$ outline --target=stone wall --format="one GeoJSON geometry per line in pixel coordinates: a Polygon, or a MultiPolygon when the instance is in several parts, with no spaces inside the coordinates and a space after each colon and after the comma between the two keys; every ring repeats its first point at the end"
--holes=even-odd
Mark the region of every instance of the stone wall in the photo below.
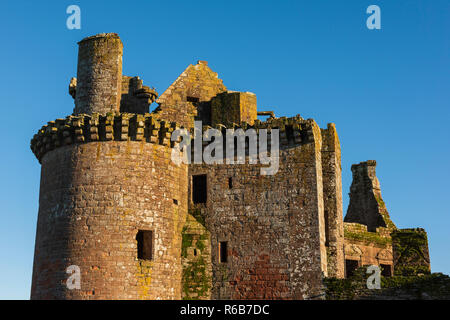
{"type": "Polygon", "coordinates": [[[121,94],[120,111],[124,113],[129,113],[144,114],[149,112],[149,107],[152,102],[154,102],[158,94],[157,94],[156,90],[143,85],[143,81],[138,77],[134,77],[122,76],[121,94]]]}
{"type": "Polygon", "coordinates": [[[322,274],[326,275],[327,269],[323,207],[321,147],[322,140],[319,127],[312,120],[278,119],[269,125],[280,128],[282,140],[279,172],[273,176],[260,174],[261,165],[244,164],[240,165],[210,165],[202,164],[189,166],[190,185],[190,211],[195,211],[203,219],[208,230],[211,234],[212,299],[303,299],[322,294],[322,274]],[[207,174],[207,203],[193,203],[192,194],[193,176],[207,174]],[[227,242],[227,262],[221,262],[219,248],[219,242],[227,242]],[[288,132],[289,122],[292,126],[297,122],[297,129],[288,132]],[[299,139],[300,143],[294,143],[294,138],[299,139]]]}
{"type": "MultiPolygon", "coordinates": [[[[390,269],[390,273],[392,276],[394,267],[393,258],[392,240],[390,234],[390,230],[386,228],[377,228],[376,232],[367,232],[367,226],[355,223],[344,223],[345,242],[344,255],[345,260],[357,261],[359,266],[374,265],[378,266],[383,265],[390,269]]],[[[353,270],[346,270],[347,273],[353,270]]]]}
{"type": "Polygon", "coordinates": [[[193,211],[193,215],[188,214],[182,233],[182,264],[183,268],[182,289],[182,298],[185,300],[205,300],[210,299],[211,295],[212,280],[211,259],[211,241],[210,234],[206,229],[204,225],[204,221],[197,215],[193,211]]]}
{"type": "Polygon", "coordinates": [[[422,274],[427,274],[431,272],[430,263],[430,258],[429,254],[427,234],[424,229],[417,228],[415,229],[406,229],[396,230],[391,234],[392,238],[394,253],[395,274],[404,276],[408,276],[422,274]]]}
{"type": "Polygon", "coordinates": [[[180,299],[182,274],[181,257],[181,235],[187,213],[187,165],[176,166],[171,160],[171,150],[165,127],[148,116],[131,115],[131,121],[127,114],[112,116],[83,115],[52,122],[42,128],[32,141],[32,149],[42,164],[41,183],[31,299],[180,299]],[[153,232],[153,258],[149,260],[138,259],[136,238],[138,230],[149,230],[153,232]],[[65,281],[69,276],[65,271],[69,265],[78,265],[81,270],[81,290],[68,290],[65,281]]]}
{"type": "Polygon", "coordinates": [[[324,203],[325,228],[327,252],[328,266],[328,276],[340,278],[344,278],[344,239],[343,216],[342,189],[342,180],[341,153],[340,144],[336,129],[334,124],[328,124],[327,129],[321,129],[322,143],[322,164],[324,203]]]}

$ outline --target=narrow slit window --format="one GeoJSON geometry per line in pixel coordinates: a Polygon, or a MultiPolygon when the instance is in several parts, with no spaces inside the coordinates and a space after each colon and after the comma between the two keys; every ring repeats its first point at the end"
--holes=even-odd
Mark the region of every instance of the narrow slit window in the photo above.
{"type": "Polygon", "coordinates": [[[221,263],[225,263],[227,262],[227,258],[228,250],[227,248],[228,246],[226,241],[223,241],[219,243],[219,260],[221,263]]]}
{"type": "Polygon", "coordinates": [[[136,236],[137,244],[137,253],[138,259],[147,260],[153,260],[153,232],[148,230],[139,230],[136,236]]]}
{"type": "Polygon", "coordinates": [[[205,175],[195,175],[194,174],[192,184],[193,182],[193,192],[192,197],[194,205],[195,204],[202,203],[206,203],[207,201],[207,176],[205,175]]]}
{"type": "Polygon", "coordinates": [[[228,185],[229,189],[232,189],[233,187],[233,181],[232,177],[229,177],[228,180],[228,185]]]}

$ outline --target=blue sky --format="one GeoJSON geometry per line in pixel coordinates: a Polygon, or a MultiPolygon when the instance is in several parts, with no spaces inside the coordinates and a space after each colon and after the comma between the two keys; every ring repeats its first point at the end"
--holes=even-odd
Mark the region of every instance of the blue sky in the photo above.
{"type": "Polygon", "coordinates": [[[39,191],[40,166],[29,148],[29,142],[35,132],[48,121],[71,114],[74,102],[68,93],[69,78],[76,76],[77,44],[83,37],[103,32],[118,32],[124,44],[123,74],[131,76],[139,75],[147,85],[154,86],[161,94],[187,66],[199,60],[207,60],[211,68],[216,71],[230,90],[249,91],[256,93],[260,110],[274,110],[277,116],[301,114],[305,118],[314,118],[322,128],[329,122],[336,123],[342,146],[344,213],[347,207],[351,176],[350,165],[369,159],[377,159],[377,173],[381,183],[383,196],[392,218],[399,228],[422,227],[428,231],[431,256],[432,271],[450,274],[450,260],[447,245],[450,241],[449,171],[450,61],[449,56],[450,4],[448,0],[420,1],[416,0],[276,1],[72,1],[4,1],[0,13],[0,34],[2,41],[0,53],[1,75],[0,79],[2,155],[0,159],[0,299],[29,299],[39,191]],[[81,7],[81,30],[67,30],[66,25],[66,7],[75,3],[81,7]],[[366,7],[376,3],[381,9],[381,30],[368,30],[366,26],[366,7]]]}

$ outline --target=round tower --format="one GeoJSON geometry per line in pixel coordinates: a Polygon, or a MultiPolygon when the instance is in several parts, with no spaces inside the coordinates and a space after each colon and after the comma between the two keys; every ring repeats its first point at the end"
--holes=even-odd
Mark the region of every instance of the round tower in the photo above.
{"type": "Polygon", "coordinates": [[[95,112],[100,113],[115,112],[119,112],[121,96],[122,72],[122,63],[123,45],[118,35],[114,33],[104,33],[88,37],[79,42],[77,77],[74,114],[80,114],[84,113],[89,114],[95,112]]]}
{"type": "Polygon", "coordinates": [[[31,299],[181,299],[181,233],[187,214],[187,166],[183,163],[178,165],[171,161],[172,148],[170,138],[171,132],[176,128],[175,124],[156,120],[149,114],[118,113],[116,107],[119,88],[113,86],[105,88],[100,83],[107,83],[106,78],[115,79],[108,71],[103,79],[102,66],[118,65],[118,57],[103,49],[111,45],[110,39],[114,39],[112,47],[117,48],[121,40],[117,36],[101,35],[80,41],[80,57],[92,52],[79,61],[84,67],[78,67],[78,80],[74,115],[52,121],[42,127],[31,141],[31,148],[41,164],[41,175],[39,205],[31,295],[31,299]],[[91,49],[85,51],[85,45],[91,49]],[[99,99],[97,94],[106,99],[99,99]]]}

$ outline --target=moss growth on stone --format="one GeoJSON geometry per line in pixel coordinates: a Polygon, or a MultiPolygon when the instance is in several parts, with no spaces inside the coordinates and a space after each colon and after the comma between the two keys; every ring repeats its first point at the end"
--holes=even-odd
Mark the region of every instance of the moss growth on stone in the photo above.
{"type": "Polygon", "coordinates": [[[380,195],[374,194],[376,200],[380,209],[380,214],[387,228],[394,230],[396,230],[397,229],[395,225],[390,218],[388,213],[384,202],[380,195]]]}
{"type": "Polygon", "coordinates": [[[367,265],[357,269],[352,277],[344,279],[328,278],[324,279],[324,283],[326,288],[326,299],[331,300],[375,299],[441,299],[450,297],[450,277],[441,273],[436,273],[419,276],[401,276],[385,277],[381,276],[381,289],[373,289],[371,290],[367,288],[367,278],[371,275],[366,273],[367,265]]]}
{"type": "Polygon", "coordinates": [[[391,234],[395,253],[395,260],[396,265],[395,270],[395,275],[404,276],[408,276],[422,274],[430,274],[427,247],[428,249],[428,242],[426,232],[421,229],[404,229],[395,231],[391,234]]]}
{"type": "MultiPolygon", "coordinates": [[[[211,285],[211,277],[208,275],[207,264],[202,254],[206,248],[205,243],[208,239],[207,234],[201,234],[195,243],[195,248],[200,251],[200,255],[188,261],[184,264],[183,271],[183,299],[188,300],[207,298],[211,285]]],[[[188,229],[185,225],[182,234],[182,257],[186,259],[188,258],[188,249],[193,247],[194,235],[187,233],[188,229]]]]}
{"type": "Polygon", "coordinates": [[[347,239],[355,240],[360,241],[367,243],[372,243],[383,246],[386,246],[392,243],[392,242],[391,238],[382,236],[377,233],[373,232],[353,232],[346,230],[344,232],[344,237],[347,239]]]}
{"type": "Polygon", "coordinates": [[[196,208],[198,209],[189,209],[189,214],[191,214],[201,225],[205,227],[206,225],[205,218],[200,209],[196,208]]]}
{"type": "Polygon", "coordinates": [[[183,269],[183,291],[184,295],[183,300],[189,300],[205,298],[207,297],[210,287],[211,279],[208,275],[205,261],[202,256],[194,261],[189,261],[188,266],[183,269]]]}

